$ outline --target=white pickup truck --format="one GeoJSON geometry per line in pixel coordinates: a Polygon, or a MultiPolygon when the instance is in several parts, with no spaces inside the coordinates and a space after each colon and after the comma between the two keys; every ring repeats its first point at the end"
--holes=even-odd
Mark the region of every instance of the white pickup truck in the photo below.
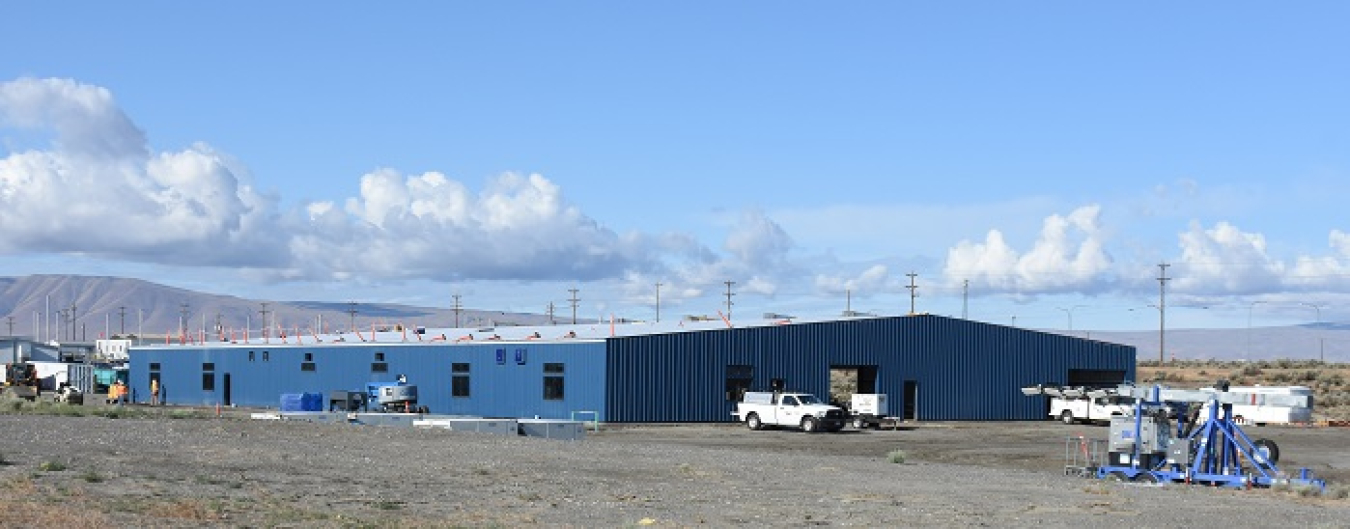
{"type": "Polygon", "coordinates": [[[759,430],[767,426],[777,426],[796,427],[807,433],[819,431],[838,432],[843,428],[848,416],[842,408],[824,403],[811,394],[778,392],[746,392],[733,414],[751,430],[759,430]]]}
{"type": "Polygon", "coordinates": [[[1112,396],[1075,398],[1055,397],[1051,398],[1049,416],[1057,418],[1065,424],[1072,424],[1076,422],[1109,422],[1113,416],[1128,415],[1134,415],[1134,401],[1128,397],[1110,395],[1112,396]]]}

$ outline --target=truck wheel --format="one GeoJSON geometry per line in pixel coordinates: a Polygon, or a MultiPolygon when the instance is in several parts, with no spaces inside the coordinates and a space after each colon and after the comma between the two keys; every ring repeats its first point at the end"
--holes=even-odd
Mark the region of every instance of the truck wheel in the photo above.
{"type": "Polygon", "coordinates": [[[1061,422],[1067,425],[1071,425],[1075,422],[1074,417],[1071,411],[1066,410],[1061,413],[1060,418],[1061,422]]]}
{"type": "Polygon", "coordinates": [[[747,417],[745,422],[748,428],[752,430],[760,430],[763,426],[762,422],[756,413],[750,413],[747,417]]]}
{"type": "Polygon", "coordinates": [[[1263,455],[1268,462],[1270,466],[1276,465],[1280,457],[1280,453],[1278,445],[1273,440],[1262,438],[1253,442],[1255,449],[1263,455]]]}
{"type": "Polygon", "coordinates": [[[804,417],[801,423],[801,428],[803,432],[808,433],[815,433],[818,429],[818,424],[816,420],[812,417],[804,417]]]}
{"type": "Polygon", "coordinates": [[[860,417],[853,419],[853,428],[860,430],[866,429],[868,425],[867,421],[860,417]]]}

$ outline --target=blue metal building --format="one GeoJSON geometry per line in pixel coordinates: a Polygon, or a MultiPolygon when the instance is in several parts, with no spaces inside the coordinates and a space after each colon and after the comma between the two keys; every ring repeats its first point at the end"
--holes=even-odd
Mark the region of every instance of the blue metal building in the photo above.
{"type": "Polygon", "coordinates": [[[927,315],[612,336],[566,340],[478,342],[315,343],[302,345],[216,344],[135,348],[130,353],[131,384],[140,401],[148,400],[150,379],[160,379],[167,404],[276,407],[281,394],[363,389],[368,382],[390,382],[403,373],[419,390],[419,403],[434,413],[499,417],[573,418],[578,411],[604,422],[728,422],[740,393],[781,384],[788,389],[828,396],[833,372],[853,377],[859,392],[889,394],[890,414],[916,420],[1009,420],[1045,418],[1045,400],[1024,398],[1018,388],[1041,383],[1069,385],[1117,383],[1135,379],[1135,351],[1133,347],[986,323],[927,315]]]}

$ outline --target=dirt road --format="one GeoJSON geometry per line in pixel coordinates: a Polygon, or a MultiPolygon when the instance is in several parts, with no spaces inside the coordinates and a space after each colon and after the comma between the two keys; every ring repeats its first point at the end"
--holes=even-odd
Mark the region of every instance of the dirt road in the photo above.
{"type": "MultiPolygon", "coordinates": [[[[1065,434],[1105,434],[1104,427],[1066,427],[1053,423],[924,424],[908,430],[809,434],[787,431],[750,431],[737,425],[611,426],[578,442],[428,430],[231,419],[119,418],[0,415],[0,527],[511,527],[525,525],[589,527],[789,526],[936,527],[1068,527],[1101,526],[1267,527],[1275,523],[1306,527],[1343,527],[1350,518],[1350,500],[1268,491],[1234,491],[1182,486],[1143,486],[1063,477],[1060,469],[1065,434]],[[899,448],[909,455],[903,465],[889,462],[886,454],[899,448]]],[[[1330,476],[1345,476],[1347,447],[1344,431],[1272,429],[1290,463],[1311,465],[1330,476]]]]}

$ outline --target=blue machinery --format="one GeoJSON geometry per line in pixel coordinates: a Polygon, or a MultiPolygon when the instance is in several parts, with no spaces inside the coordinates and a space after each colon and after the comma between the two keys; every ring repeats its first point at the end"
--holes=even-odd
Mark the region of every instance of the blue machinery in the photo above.
{"type": "Polygon", "coordinates": [[[1158,387],[1142,388],[1122,384],[1117,388],[1087,390],[1037,386],[1022,388],[1027,396],[1077,394],[1095,397],[1117,395],[1135,398],[1134,415],[1112,416],[1109,440],[1103,442],[1071,437],[1066,445],[1066,473],[1112,480],[1151,483],[1180,482],[1237,488],[1266,487],[1281,484],[1326,488],[1323,480],[1313,478],[1311,471],[1305,467],[1292,476],[1278,469],[1279,449],[1274,442],[1265,439],[1251,440],[1234,420],[1231,409],[1235,403],[1276,406],[1311,406],[1307,396],[1225,392],[1227,385],[1222,383],[1219,390],[1177,390],[1158,387]]]}

